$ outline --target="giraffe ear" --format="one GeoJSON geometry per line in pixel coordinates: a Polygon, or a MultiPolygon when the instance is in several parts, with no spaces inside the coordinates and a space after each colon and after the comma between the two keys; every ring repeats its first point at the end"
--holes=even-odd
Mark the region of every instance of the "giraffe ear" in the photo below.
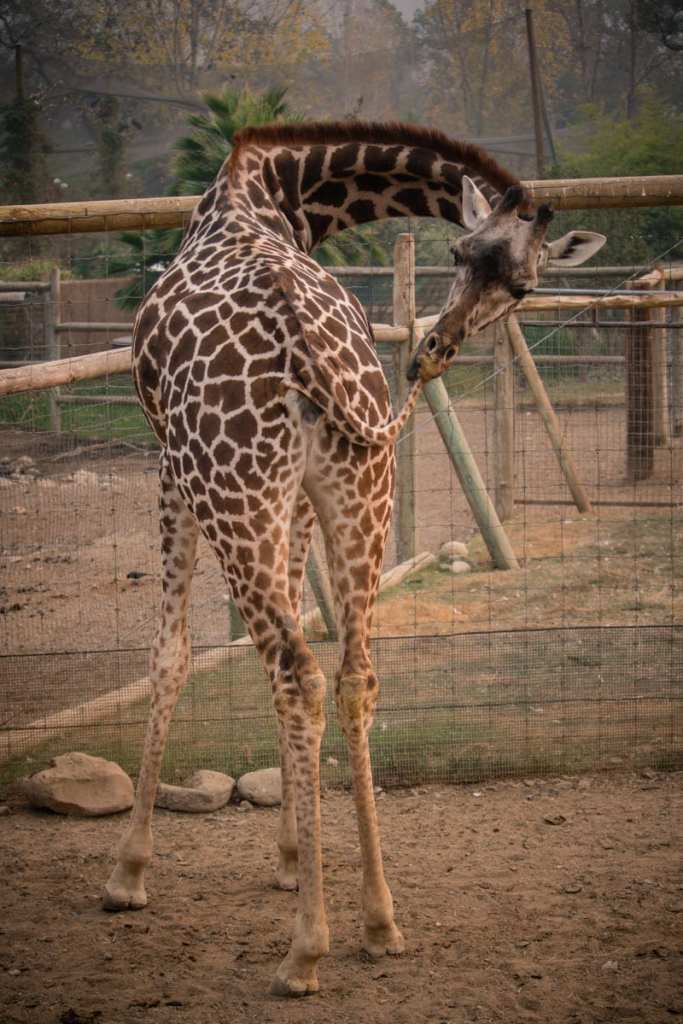
{"type": "Polygon", "coordinates": [[[580,230],[575,230],[548,244],[547,251],[547,266],[573,267],[582,264],[598,251],[607,241],[606,236],[599,233],[580,230]]]}
{"type": "Polygon", "coordinates": [[[491,208],[486,198],[470,177],[463,175],[462,180],[462,223],[467,230],[473,231],[491,214],[491,208]]]}

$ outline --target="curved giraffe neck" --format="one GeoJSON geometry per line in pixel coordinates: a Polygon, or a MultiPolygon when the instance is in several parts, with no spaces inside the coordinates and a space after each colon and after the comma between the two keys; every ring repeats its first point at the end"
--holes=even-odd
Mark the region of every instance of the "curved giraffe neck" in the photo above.
{"type": "Polygon", "coordinates": [[[461,224],[461,184],[463,173],[473,178],[490,201],[511,186],[519,186],[519,181],[477,147],[451,140],[440,133],[413,126],[351,123],[338,125],[269,126],[248,129],[239,134],[227,169],[231,203],[257,227],[282,235],[308,253],[323,240],[347,228],[392,217],[429,216],[461,224]]]}

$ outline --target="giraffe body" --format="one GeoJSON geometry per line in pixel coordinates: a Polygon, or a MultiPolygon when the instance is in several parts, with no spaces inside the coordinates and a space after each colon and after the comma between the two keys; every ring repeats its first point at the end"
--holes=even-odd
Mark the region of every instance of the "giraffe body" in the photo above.
{"type": "Polygon", "coordinates": [[[512,272],[519,288],[534,284],[547,222],[531,215],[531,203],[517,181],[482,152],[420,128],[355,124],[249,129],[195,211],[179,254],[143,302],[135,324],[133,374],[143,408],[160,444],[162,595],[160,621],[151,654],[152,705],[135,805],[103,898],[108,909],[136,909],[145,905],[144,868],[151,854],[151,819],[167,728],[190,662],[186,617],[197,539],[201,530],[212,547],[270,679],[278,729],[283,784],[277,881],[285,889],[300,888],[291,949],[277,971],[273,991],[296,996],[318,990],[317,961],[328,948],[320,850],[319,751],[324,728],[325,680],[301,630],[300,611],[306,558],[316,517],[324,535],[342,652],[334,686],[337,711],[348,744],[362,855],[363,945],[375,957],[404,948],[383,871],[368,745],[379,685],[370,658],[368,637],[392,509],[395,437],[413,409],[422,383],[454,360],[461,335],[514,306],[512,272]],[[416,379],[405,406],[395,418],[363,307],[308,254],[321,239],[355,223],[413,213],[473,223],[471,273],[452,292],[438,327],[416,352],[411,374],[416,379]],[[492,215],[488,202],[503,192],[506,196],[492,215]]]}

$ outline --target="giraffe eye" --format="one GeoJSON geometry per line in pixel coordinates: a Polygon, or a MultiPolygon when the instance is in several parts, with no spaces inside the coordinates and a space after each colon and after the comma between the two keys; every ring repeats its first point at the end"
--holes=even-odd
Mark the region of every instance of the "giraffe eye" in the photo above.
{"type": "Polygon", "coordinates": [[[512,297],[516,300],[520,300],[524,298],[533,289],[528,289],[522,286],[511,286],[509,290],[512,297]]]}
{"type": "Polygon", "coordinates": [[[463,263],[462,257],[459,251],[456,247],[451,247],[450,251],[452,255],[454,265],[459,265],[463,263]]]}

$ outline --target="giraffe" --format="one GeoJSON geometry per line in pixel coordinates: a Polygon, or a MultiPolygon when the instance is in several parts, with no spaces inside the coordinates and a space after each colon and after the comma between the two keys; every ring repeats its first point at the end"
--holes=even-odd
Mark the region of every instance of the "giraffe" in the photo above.
{"type": "Polygon", "coordinates": [[[519,181],[478,148],[449,139],[440,132],[412,126],[348,122],[244,129],[215,181],[195,208],[179,253],[145,298],[134,327],[133,372],[139,399],[160,445],[161,610],[150,656],[151,708],[135,801],[103,899],[107,910],[141,909],[147,902],[143,875],[152,850],[151,818],[165,741],[173,709],[188,672],[190,652],[186,618],[198,535],[208,539],[269,677],[277,722],[282,780],[276,884],[299,891],[290,949],[277,969],[271,991],[281,995],[302,995],[318,991],[317,962],[329,950],[320,849],[319,752],[325,725],[325,678],[303,634],[300,617],[305,562],[316,518],[323,532],[339,630],[340,659],[335,678],[335,704],[348,747],[362,858],[363,947],[373,957],[400,953],[404,948],[383,866],[367,740],[380,687],[370,658],[368,638],[392,508],[395,439],[415,406],[422,384],[453,363],[463,337],[510,310],[537,284],[539,267],[553,259],[577,263],[601,246],[604,237],[576,231],[551,244],[544,239],[552,213],[547,206],[536,211],[519,181]],[[413,383],[403,408],[394,417],[366,315],[358,301],[309,255],[320,241],[352,225],[399,215],[440,217],[464,227],[468,233],[455,244],[453,287],[436,326],[415,350],[408,374],[413,383]]]}

